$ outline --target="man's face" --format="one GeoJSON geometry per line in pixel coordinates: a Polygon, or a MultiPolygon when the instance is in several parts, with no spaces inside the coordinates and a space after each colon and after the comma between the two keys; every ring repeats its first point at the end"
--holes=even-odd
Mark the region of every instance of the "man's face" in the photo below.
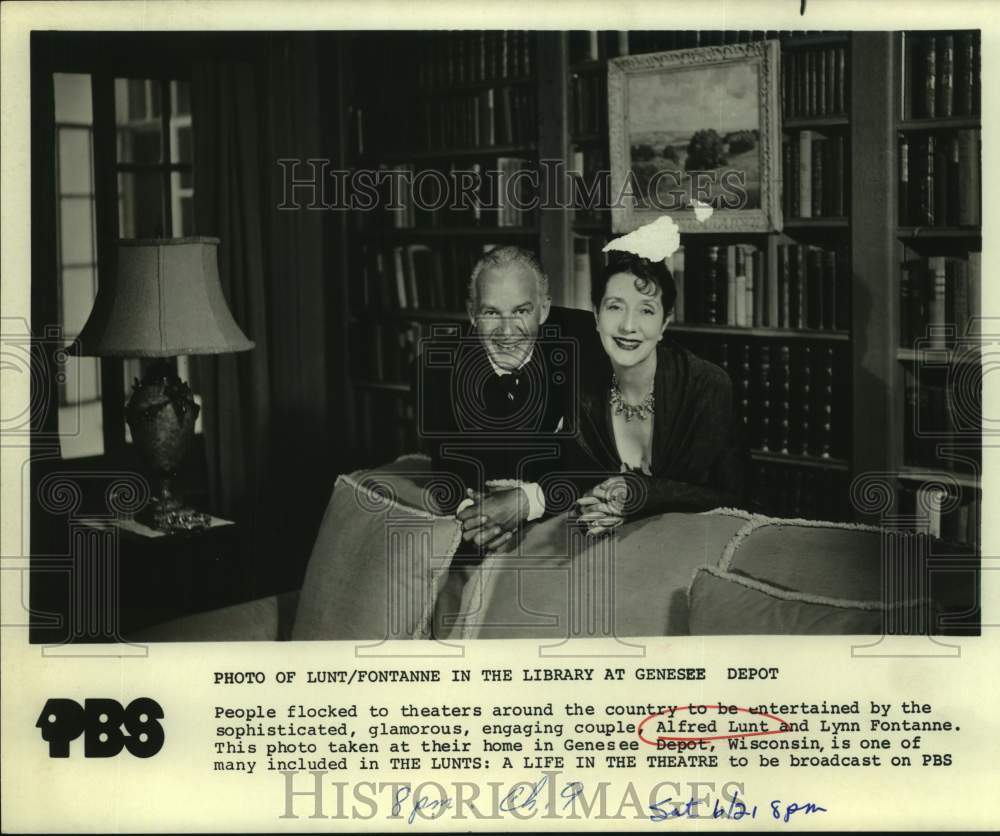
{"type": "Polygon", "coordinates": [[[485,269],[478,277],[478,308],[469,312],[482,344],[495,364],[500,368],[513,371],[520,367],[528,357],[536,340],[540,325],[546,321],[550,306],[549,300],[539,298],[536,279],[528,268],[516,264],[485,269]]]}

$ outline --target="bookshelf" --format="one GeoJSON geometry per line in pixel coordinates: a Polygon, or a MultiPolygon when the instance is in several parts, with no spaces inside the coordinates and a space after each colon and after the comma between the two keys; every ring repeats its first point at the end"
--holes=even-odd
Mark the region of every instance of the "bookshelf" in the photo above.
{"type": "Polygon", "coordinates": [[[981,205],[980,42],[978,31],[904,31],[893,36],[893,130],[896,143],[894,245],[898,329],[894,327],[898,430],[892,449],[893,471],[899,474],[895,513],[950,541],[978,547],[981,518],[981,361],[978,324],[981,288],[981,205]]]}
{"type": "Polygon", "coordinates": [[[350,279],[349,335],[358,464],[418,449],[408,368],[422,335],[463,323],[465,280],[484,247],[510,241],[539,251],[556,304],[589,309],[589,278],[604,265],[603,247],[611,232],[608,171],[607,62],[620,55],[777,38],[782,46],[783,229],[773,234],[686,234],[672,264],[681,296],[671,334],[677,341],[725,368],[732,376],[751,451],[753,510],[772,515],[879,521],[887,510],[851,506],[850,484],[859,473],[890,474],[894,513],[959,541],[976,538],[979,515],[978,436],[956,421],[946,393],[957,378],[975,396],[980,355],[958,320],[974,318],[982,236],[976,196],[960,183],[979,183],[978,43],[974,33],[690,32],[443,32],[417,38],[404,32],[355,34],[344,129],[349,162],[356,167],[435,178],[470,169],[510,176],[555,158],[580,175],[563,211],[416,211],[403,199],[387,211],[350,213],[344,229],[344,259],[350,279]],[[927,56],[934,52],[934,109],[929,107],[927,56]],[[971,96],[957,93],[962,79],[973,79],[971,96]],[[919,503],[940,510],[933,523],[919,503]]]}
{"type": "MultiPolygon", "coordinates": [[[[678,304],[669,333],[680,343],[726,369],[732,377],[751,452],[753,510],[776,515],[845,519],[851,516],[847,496],[852,468],[851,190],[849,173],[851,41],[844,33],[723,32],[569,32],[568,97],[571,101],[568,164],[589,182],[591,172],[608,169],[607,110],[591,103],[605,100],[607,60],[622,55],[776,38],[782,43],[782,95],[785,230],[777,234],[686,234],[671,264],[678,287],[678,304]]],[[[575,301],[580,306],[589,305],[589,278],[606,263],[600,249],[613,236],[606,192],[600,192],[596,208],[584,199],[576,208],[572,225],[575,301]]]]}
{"type": "MultiPolygon", "coordinates": [[[[497,208],[480,207],[511,182],[526,182],[521,172],[537,169],[540,113],[537,35],[526,32],[445,31],[432,33],[354,33],[349,44],[353,77],[348,108],[349,164],[357,171],[379,172],[378,210],[351,213],[346,234],[350,280],[348,326],[357,464],[372,465],[397,454],[419,450],[411,372],[421,339],[441,328],[455,333],[465,321],[466,281],[476,260],[489,247],[514,242],[538,251],[540,228],[537,210],[526,210],[516,201],[501,201],[497,208]],[[432,208],[440,191],[460,188],[469,194],[465,206],[432,208]],[[415,189],[421,189],[422,202],[414,200],[415,189]]],[[[524,203],[530,201],[530,193],[515,192],[524,203]]]]}

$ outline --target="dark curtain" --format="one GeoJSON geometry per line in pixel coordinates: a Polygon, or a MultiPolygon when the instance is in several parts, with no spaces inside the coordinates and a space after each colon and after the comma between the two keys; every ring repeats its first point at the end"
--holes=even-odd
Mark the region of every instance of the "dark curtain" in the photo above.
{"type": "Polygon", "coordinates": [[[225,293],[236,320],[257,346],[248,353],[200,359],[198,383],[204,404],[204,427],[211,508],[215,513],[237,520],[244,536],[245,565],[250,575],[244,590],[260,595],[298,584],[333,480],[327,461],[325,312],[322,219],[307,210],[277,210],[282,183],[277,159],[320,157],[315,37],[308,33],[264,37],[244,60],[201,60],[193,67],[192,100],[195,146],[195,195],[197,232],[220,237],[220,272],[225,293]]]}

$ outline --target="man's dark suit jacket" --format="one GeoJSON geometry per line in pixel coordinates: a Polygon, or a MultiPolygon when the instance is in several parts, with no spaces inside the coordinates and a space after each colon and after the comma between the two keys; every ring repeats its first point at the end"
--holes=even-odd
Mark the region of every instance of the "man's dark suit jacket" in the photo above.
{"type": "MultiPolygon", "coordinates": [[[[548,514],[563,511],[574,498],[579,448],[574,439],[577,428],[581,379],[605,356],[596,337],[593,313],[553,306],[541,329],[530,360],[514,375],[497,376],[476,334],[468,326],[458,335],[425,340],[416,374],[418,429],[436,470],[454,474],[463,487],[482,489],[487,480],[512,479],[542,484],[548,514]],[[560,473],[572,474],[561,480],[560,473]]],[[[450,513],[465,494],[457,495],[443,510],[450,513]]]]}

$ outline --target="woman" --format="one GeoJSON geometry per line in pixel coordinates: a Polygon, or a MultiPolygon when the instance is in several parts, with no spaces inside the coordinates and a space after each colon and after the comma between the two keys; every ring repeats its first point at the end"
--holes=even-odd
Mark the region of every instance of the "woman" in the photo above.
{"type": "Polygon", "coordinates": [[[745,462],[739,423],[735,416],[731,381],[724,370],[702,359],[665,337],[677,293],[669,271],[662,262],[648,260],[628,252],[613,252],[610,262],[591,286],[597,332],[609,362],[582,393],[579,442],[590,467],[618,474],[605,480],[576,502],[588,533],[599,533],[622,523],[625,518],[670,510],[701,511],[742,502],[745,462]]]}

